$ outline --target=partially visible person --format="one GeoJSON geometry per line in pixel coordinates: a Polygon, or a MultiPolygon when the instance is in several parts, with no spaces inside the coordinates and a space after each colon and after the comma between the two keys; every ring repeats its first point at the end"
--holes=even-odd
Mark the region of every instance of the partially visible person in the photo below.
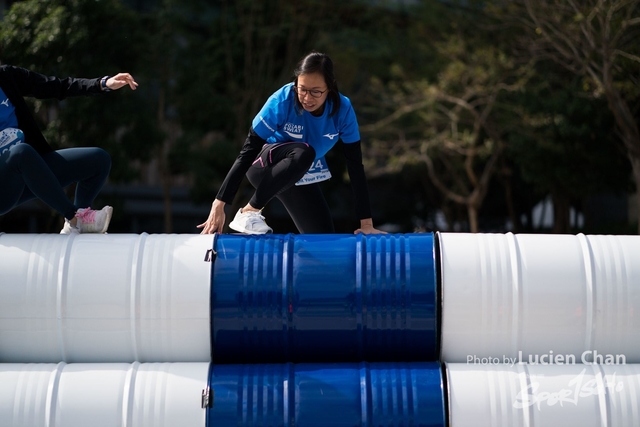
{"type": "Polygon", "coordinates": [[[371,214],[368,190],[363,166],[359,128],[350,100],[339,92],[333,69],[333,62],[327,54],[312,52],[300,61],[294,72],[294,80],[272,94],[253,121],[242,150],[227,175],[213,203],[208,219],[197,227],[205,234],[222,232],[225,222],[224,205],[232,203],[244,174],[256,189],[248,203],[239,210],[229,225],[231,229],[242,233],[255,234],[271,233],[272,229],[266,223],[261,211],[270,200],[276,197],[283,203],[300,233],[334,233],[334,225],[330,210],[318,183],[332,177],[323,156],[341,139],[354,195],[356,214],[361,226],[353,233],[385,233],[374,228],[371,214]]]}
{"type": "Polygon", "coordinates": [[[112,214],[112,207],[106,206],[99,210],[92,210],[91,205],[107,179],[111,166],[111,159],[107,152],[97,147],[73,148],[54,150],[50,147],[36,123],[23,97],[34,97],[40,99],[55,98],[62,100],[68,97],[104,93],[127,86],[134,90],[139,86],[130,74],[124,73],[92,79],[74,78],[61,78],[46,76],[17,66],[1,65],[0,70],[0,215],[5,214],[22,203],[37,198],[61,214],[66,219],[61,234],[82,233],[103,233],[107,231],[112,214]],[[73,204],[66,195],[64,187],[77,182],[73,204]]]}

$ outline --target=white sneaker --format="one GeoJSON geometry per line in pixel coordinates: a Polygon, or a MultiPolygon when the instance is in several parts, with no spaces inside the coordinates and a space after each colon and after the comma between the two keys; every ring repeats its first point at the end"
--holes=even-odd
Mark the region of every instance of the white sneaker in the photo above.
{"type": "Polygon", "coordinates": [[[64,226],[60,232],[60,234],[80,234],[80,230],[76,227],[72,225],[71,224],[69,220],[65,218],[64,226]]]}
{"type": "Polygon", "coordinates": [[[266,234],[274,232],[265,222],[265,217],[258,211],[248,211],[243,213],[241,208],[229,225],[230,228],[241,233],[252,234],[266,234]]]}
{"type": "Polygon", "coordinates": [[[104,208],[98,211],[89,208],[79,209],[76,213],[77,222],[76,226],[72,226],[69,221],[65,219],[65,223],[60,233],[61,234],[95,233],[105,233],[108,228],[112,216],[113,208],[110,206],[105,206],[104,208]]]}

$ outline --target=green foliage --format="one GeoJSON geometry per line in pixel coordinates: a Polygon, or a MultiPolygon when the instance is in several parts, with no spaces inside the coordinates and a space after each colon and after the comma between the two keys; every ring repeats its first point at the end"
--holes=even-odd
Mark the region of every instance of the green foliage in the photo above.
{"type": "Polygon", "coordinates": [[[35,0],[29,0],[14,3],[10,10],[6,12],[0,31],[3,62],[19,65],[52,74],[69,75],[76,73],[91,75],[104,71],[106,67],[128,68],[136,64],[136,52],[141,50],[139,28],[135,13],[121,5],[118,0],[83,1],[53,0],[49,1],[35,0]]]}
{"type": "Polygon", "coordinates": [[[479,35],[467,30],[470,23],[459,22],[456,30],[441,40],[431,43],[436,61],[440,66],[437,75],[409,77],[400,66],[393,66],[393,79],[385,83],[378,79],[373,80],[378,98],[378,112],[388,111],[375,125],[363,127],[374,138],[373,151],[367,151],[371,166],[388,172],[404,170],[406,165],[426,164],[430,179],[446,199],[451,200],[469,209],[471,229],[476,230],[475,214],[482,204],[504,148],[505,138],[510,129],[513,116],[507,103],[507,94],[522,90],[532,75],[527,64],[519,64],[493,41],[492,35],[488,30],[479,35]]]}
{"type": "Polygon", "coordinates": [[[531,82],[526,91],[514,100],[521,116],[521,127],[510,133],[509,156],[521,172],[524,179],[531,184],[540,195],[556,192],[563,194],[573,200],[578,200],[586,196],[603,192],[630,191],[630,166],[624,154],[624,148],[613,131],[614,120],[604,101],[592,98],[589,93],[584,91],[580,78],[572,79],[558,68],[546,66],[539,69],[537,76],[545,76],[531,82]]]}

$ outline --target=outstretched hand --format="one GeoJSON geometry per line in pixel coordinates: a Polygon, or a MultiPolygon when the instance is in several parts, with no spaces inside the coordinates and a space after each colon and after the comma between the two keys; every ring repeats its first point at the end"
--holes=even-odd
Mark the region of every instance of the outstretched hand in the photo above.
{"type": "Polygon", "coordinates": [[[128,85],[132,90],[136,90],[138,85],[132,76],[128,73],[119,73],[116,75],[111,77],[106,81],[106,85],[109,89],[114,90],[120,89],[122,87],[128,85]]]}

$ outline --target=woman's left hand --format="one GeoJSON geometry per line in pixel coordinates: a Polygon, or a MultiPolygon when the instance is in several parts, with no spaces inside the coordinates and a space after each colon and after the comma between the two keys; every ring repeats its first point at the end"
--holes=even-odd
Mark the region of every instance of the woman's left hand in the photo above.
{"type": "Polygon", "coordinates": [[[373,223],[371,218],[367,218],[369,219],[365,219],[361,220],[361,227],[353,232],[355,233],[353,234],[387,234],[387,232],[376,229],[373,227],[373,223]]]}

